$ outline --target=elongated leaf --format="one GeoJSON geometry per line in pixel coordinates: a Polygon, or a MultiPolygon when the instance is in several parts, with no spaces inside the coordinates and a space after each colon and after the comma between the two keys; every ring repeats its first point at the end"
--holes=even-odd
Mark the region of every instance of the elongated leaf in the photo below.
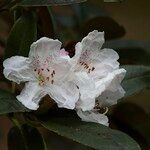
{"type": "Polygon", "coordinates": [[[0,114],[4,114],[14,112],[21,112],[30,111],[22,105],[12,94],[6,91],[2,90],[0,90],[0,114]]]}
{"type": "Polygon", "coordinates": [[[83,2],[87,0],[22,0],[19,4],[19,5],[28,6],[41,6],[56,5],[66,5],[70,4],[83,2]]]}
{"type": "Polygon", "coordinates": [[[136,142],[131,138],[125,134],[119,131],[113,130],[109,128],[99,124],[94,123],[90,123],[82,122],[75,116],[69,116],[71,117],[65,116],[57,116],[57,118],[55,114],[55,117],[49,117],[49,119],[47,120],[42,121],[42,125],[49,130],[54,132],[58,134],[59,135],[66,137],[84,145],[88,146],[95,149],[102,150],[116,150],[120,149],[129,150],[139,150],[140,148],[136,142]]]}
{"type": "Polygon", "coordinates": [[[123,2],[125,0],[104,0],[104,2],[123,2]]]}
{"type": "Polygon", "coordinates": [[[22,127],[21,125],[21,130],[17,127],[15,127],[11,128],[8,134],[8,150],[45,150],[45,146],[43,138],[37,129],[27,125],[23,125],[22,127]]]}
{"type": "Polygon", "coordinates": [[[149,139],[150,132],[149,128],[150,124],[150,117],[146,111],[141,107],[136,104],[128,102],[125,102],[118,104],[115,109],[112,115],[112,116],[118,123],[117,125],[119,126],[120,123],[120,128],[121,130],[126,132],[130,135],[132,135],[138,142],[139,140],[140,145],[140,147],[141,145],[143,150],[150,149],[150,137],[149,139]]]}
{"type": "Polygon", "coordinates": [[[144,66],[128,65],[122,67],[127,70],[127,73],[124,80],[123,79],[122,85],[126,92],[125,96],[129,96],[140,91],[145,88],[150,86],[150,67],[144,66]]]}
{"type": "Polygon", "coordinates": [[[37,38],[37,34],[36,19],[35,14],[33,12],[29,12],[27,13],[26,13],[17,20],[12,29],[8,38],[6,47],[5,52],[5,58],[6,58],[10,57],[14,55],[18,55],[27,56],[29,52],[30,46],[36,39],[37,38]]]}
{"type": "Polygon", "coordinates": [[[111,48],[117,51],[120,57],[120,62],[123,64],[133,64],[146,65],[150,65],[150,43],[146,42],[143,42],[131,40],[113,40],[108,42],[107,41],[104,45],[104,47],[106,47],[111,48]]]}

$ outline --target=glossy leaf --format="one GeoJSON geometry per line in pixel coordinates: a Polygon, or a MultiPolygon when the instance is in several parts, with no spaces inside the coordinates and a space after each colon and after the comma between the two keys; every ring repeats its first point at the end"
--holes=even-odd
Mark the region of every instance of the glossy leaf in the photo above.
{"type": "Polygon", "coordinates": [[[86,1],[87,0],[23,0],[17,5],[30,6],[41,6],[56,5],[66,5],[71,4],[78,3],[86,1]]]}
{"type": "Polygon", "coordinates": [[[104,0],[104,2],[123,2],[125,0],[104,0]]]}
{"type": "Polygon", "coordinates": [[[18,19],[15,23],[12,29],[8,38],[6,47],[5,52],[5,58],[12,57],[10,56],[18,55],[27,56],[29,52],[30,48],[30,45],[35,41],[37,37],[37,33],[36,18],[34,13],[32,12],[27,12],[18,19]]]}
{"type": "Polygon", "coordinates": [[[116,120],[118,128],[120,124],[120,129],[125,132],[126,132],[133,137],[139,142],[142,147],[143,150],[150,149],[150,137],[149,139],[150,132],[149,128],[150,124],[150,117],[146,111],[141,107],[136,104],[127,102],[125,102],[117,105],[112,115],[112,117],[116,120]]]}
{"type": "Polygon", "coordinates": [[[4,114],[14,112],[21,112],[30,111],[22,105],[15,97],[16,96],[14,96],[10,93],[6,91],[2,90],[0,90],[0,114],[4,114]]]}
{"type": "Polygon", "coordinates": [[[62,116],[62,112],[60,116],[51,117],[49,116],[47,120],[42,120],[42,125],[49,130],[54,132],[58,134],[59,135],[66,137],[72,140],[95,149],[102,150],[115,150],[120,149],[129,150],[127,149],[134,150],[139,150],[140,148],[136,142],[131,138],[125,134],[119,131],[113,130],[109,128],[99,124],[93,123],[89,123],[80,121],[76,116],[62,116]]]}
{"type": "Polygon", "coordinates": [[[123,26],[119,25],[116,21],[109,17],[105,17],[101,16],[102,17],[97,17],[89,20],[86,22],[85,23],[82,27],[81,30],[84,35],[87,35],[89,32],[94,30],[105,31],[105,37],[106,41],[108,39],[113,39],[121,37],[125,35],[125,30],[123,26]]]}
{"type": "Polygon", "coordinates": [[[20,129],[17,127],[15,127],[11,128],[8,134],[8,150],[45,150],[45,145],[44,140],[42,136],[37,129],[27,125],[22,125],[20,129]]]}
{"type": "Polygon", "coordinates": [[[123,79],[122,85],[126,92],[125,96],[129,96],[138,92],[147,87],[150,87],[150,67],[146,66],[129,65],[125,65],[127,66],[121,66],[127,70],[127,73],[124,80],[123,79]]]}

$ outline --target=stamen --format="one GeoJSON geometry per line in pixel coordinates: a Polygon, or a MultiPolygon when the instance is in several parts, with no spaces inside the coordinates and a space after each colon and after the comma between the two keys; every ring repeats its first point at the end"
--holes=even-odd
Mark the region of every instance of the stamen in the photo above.
{"type": "Polygon", "coordinates": [[[52,79],[54,76],[53,72],[51,75],[52,79]]]}
{"type": "Polygon", "coordinates": [[[92,67],[92,71],[96,70],[95,69],[95,67],[92,67]]]}
{"type": "Polygon", "coordinates": [[[47,69],[48,72],[51,70],[47,69]]]}
{"type": "Polygon", "coordinates": [[[52,73],[55,74],[55,70],[54,69],[52,73]]]}
{"type": "Polygon", "coordinates": [[[90,73],[91,69],[90,70],[89,68],[88,73],[90,73]]]}
{"type": "Polygon", "coordinates": [[[54,82],[54,80],[51,80],[51,84],[55,83],[54,82]]]}

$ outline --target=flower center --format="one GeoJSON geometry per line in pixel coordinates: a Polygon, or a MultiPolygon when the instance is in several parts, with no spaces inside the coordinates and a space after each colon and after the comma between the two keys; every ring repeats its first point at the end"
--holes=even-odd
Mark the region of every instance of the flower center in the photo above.
{"type": "Polygon", "coordinates": [[[90,59],[91,53],[90,51],[86,50],[81,54],[81,55],[79,59],[79,66],[83,69],[85,69],[87,73],[90,73],[95,70],[95,67],[92,65],[90,64],[92,64],[90,59]]]}
{"type": "Polygon", "coordinates": [[[47,83],[54,84],[54,78],[56,73],[54,72],[56,71],[51,69],[51,70],[48,68],[43,68],[37,69],[38,68],[34,69],[35,75],[36,76],[40,86],[45,85],[47,83]]]}
{"type": "Polygon", "coordinates": [[[87,73],[90,73],[95,70],[95,67],[92,66],[85,62],[81,61],[79,63],[81,67],[87,71],[87,73]]]}

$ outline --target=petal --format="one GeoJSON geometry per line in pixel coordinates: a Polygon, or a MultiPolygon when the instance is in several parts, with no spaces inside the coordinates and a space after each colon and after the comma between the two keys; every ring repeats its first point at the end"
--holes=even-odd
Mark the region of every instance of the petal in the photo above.
{"type": "Polygon", "coordinates": [[[110,73],[114,70],[119,68],[119,62],[117,60],[119,59],[119,55],[114,50],[110,49],[103,49],[103,50],[95,52],[94,51],[92,57],[91,55],[92,59],[92,66],[95,68],[94,71],[93,70],[90,74],[89,73],[90,77],[97,79],[97,78],[101,78],[108,75],[108,73],[110,73]]]}
{"type": "Polygon", "coordinates": [[[39,106],[39,103],[42,97],[43,97],[47,94],[46,93],[42,87],[37,84],[39,83],[35,82],[29,82],[25,84],[25,86],[20,95],[17,96],[17,99],[26,107],[32,110],[37,110],[39,106]]]}
{"type": "Polygon", "coordinates": [[[81,121],[92,122],[93,122],[105,125],[105,126],[109,126],[108,119],[106,115],[95,112],[89,111],[84,112],[80,110],[77,110],[77,112],[78,116],[83,120],[81,121]]]}
{"type": "Polygon", "coordinates": [[[96,96],[95,85],[94,81],[90,78],[88,77],[87,73],[83,72],[77,72],[79,73],[75,73],[74,83],[78,86],[80,93],[80,98],[76,105],[77,108],[81,108],[84,111],[93,109],[95,105],[95,98],[96,96]]]}
{"type": "Polygon", "coordinates": [[[116,91],[110,91],[109,89],[103,92],[97,99],[98,100],[101,107],[105,107],[110,106],[116,104],[117,104],[117,100],[121,99],[124,95],[125,93],[124,89],[123,89],[120,85],[116,91]]]}
{"type": "Polygon", "coordinates": [[[104,42],[104,32],[99,32],[96,30],[95,30],[91,32],[84,38],[83,39],[81,42],[83,50],[90,50],[91,51],[100,50],[104,42]]]}
{"type": "Polygon", "coordinates": [[[29,65],[30,65],[30,62],[28,58],[20,56],[13,56],[13,57],[6,59],[3,63],[4,68],[3,72],[5,77],[8,79],[17,83],[28,81],[30,81],[34,80],[34,78],[33,74],[29,65]]]}
{"type": "Polygon", "coordinates": [[[77,43],[75,47],[75,56],[71,59],[72,65],[73,63],[73,68],[77,63],[79,61],[89,61],[87,60],[92,59],[93,55],[95,55],[95,54],[97,55],[95,52],[101,49],[102,46],[104,42],[104,32],[99,32],[96,30],[92,31],[94,32],[90,32],[85,38],[84,37],[82,41],[77,43]]]}
{"type": "Polygon", "coordinates": [[[59,52],[61,48],[62,43],[58,40],[48,39],[50,38],[44,37],[42,38],[41,38],[35,42],[31,45],[29,54],[29,58],[31,58],[31,59],[36,57],[38,56],[42,59],[47,58],[45,57],[59,55],[59,52]]]}
{"type": "MultiPolygon", "coordinates": [[[[104,92],[105,91],[109,91],[119,93],[115,91],[119,90],[122,94],[121,95],[125,94],[124,93],[123,90],[120,86],[120,84],[123,79],[125,75],[126,71],[125,69],[120,69],[113,71],[114,72],[108,74],[105,78],[101,79],[100,80],[96,82],[97,96],[97,97],[101,95],[103,91],[104,92]]],[[[101,99],[100,102],[101,104],[101,99]]]]}
{"type": "Polygon", "coordinates": [[[71,82],[67,82],[61,85],[54,85],[50,87],[47,87],[47,91],[51,97],[51,98],[55,99],[54,100],[58,105],[58,107],[61,107],[69,109],[74,109],[75,107],[75,103],[78,101],[79,97],[79,91],[75,84],[71,82]]]}

